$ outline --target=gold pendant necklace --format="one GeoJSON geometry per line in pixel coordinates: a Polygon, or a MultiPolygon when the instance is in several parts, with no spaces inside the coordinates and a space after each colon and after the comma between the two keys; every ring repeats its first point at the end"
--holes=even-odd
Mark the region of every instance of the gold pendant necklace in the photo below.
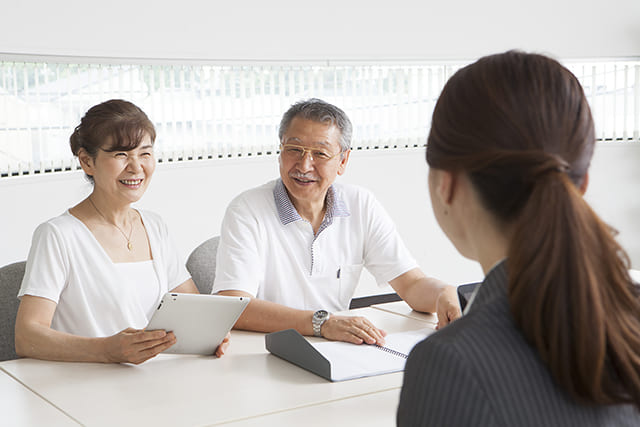
{"type": "Polygon", "coordinates": [[[130,252],[133,248],[131,241],[131,237],[133,229],[133,220],[131,223],[131,227],[128,237],[126,234],[117,224],[109,222],[105,216],[100,212],[94,203],[91,198],[91,196],[88,197],[88,198],[90,202],[96,211],[107,223],[116,227],[121,233],[125,238],[127,241],[127,248],[130,252]]]}

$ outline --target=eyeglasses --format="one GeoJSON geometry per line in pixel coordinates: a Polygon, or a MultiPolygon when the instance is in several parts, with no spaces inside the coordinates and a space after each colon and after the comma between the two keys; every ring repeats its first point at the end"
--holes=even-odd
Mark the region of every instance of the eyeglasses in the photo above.
{"type": "Polygon", "coordinates": [[[289,144],[280,144],[281,153],[285,158],[298,161],[303,159],[306,152],[308,152],[312,160],[319,163],[326,163],[343,152],[341,151],[333,155],[329,151],[317,148],[310,148],[302,146],[289,144]]]}

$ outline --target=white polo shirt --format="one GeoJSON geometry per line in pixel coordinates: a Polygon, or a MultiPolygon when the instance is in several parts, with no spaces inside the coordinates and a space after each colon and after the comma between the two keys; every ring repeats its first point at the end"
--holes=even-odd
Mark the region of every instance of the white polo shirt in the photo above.
{"type": "Polygon", "coordinates": [[[369,191],[352,185],[333,184],[327,192],[327,207],[325,217],[316,236],[310,223],[301,218],[291,202],[281,178],[240,194],[228,206],[222,225],[220,243],[217,255],[217,269],[212,293],[228,290],[241,290],[262,299],[300,309],[339,311],[346,310],[355,291],[363,267],[367,268],[381,285],[416,267],[416,262],[405,247],[390,217],[369,191]]]}

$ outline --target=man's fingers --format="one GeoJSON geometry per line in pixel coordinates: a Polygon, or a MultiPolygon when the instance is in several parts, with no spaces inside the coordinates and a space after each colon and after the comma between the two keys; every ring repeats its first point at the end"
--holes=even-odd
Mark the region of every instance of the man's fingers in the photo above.
{"type": "Polygon", "coordinates": [[[350,335],[357,337],[360,341],[360,343],[365,342],[363,343],[372,344],[378,341],[372,336],[364,329],[361,329],[363,328],[356,326],[352,326],[348,331],[350,335]]]}
{"type": "Polygon", "coordinates": [[[364,341],[370,344],[376,343],[382,346],[385,342],[384,337],[387,333],[373,325],[368,319],[362,317],[362,328],[366,333],[373,341],[366,340],[364,341]]]}
{"type": "Polygon", "coordinates": [[[385,339],[384,338],[386,334],[384,331],[379,329],[375,327],[373,327],[370,331],[374,333],[372,334],[370,333],[375,340],[377,344],[382,345],[386,344],[385,343],[385,339]]]}
{"type": "Polygon", "coordinates": [[[351,333],[362,340],[364,342],[368,344],[375,344],[384,345],[384,336],[381,331],[377,328],[369,321],[365,318],[360,317],[356,317],[351,319],[352,325],[351,333]]]}
{"type": "Polygon", "coordinates": [[[351,333],[346,333],[340,341],[343,341],[359,345],[364,343],[363,339],[358,336],[351,333]]]}
{"type": "Polygon", "coordinates": [[[384,345],[384,337],[376,327],[370,326],[366,326],[360,331],[362,331],[360,335],[363,339],[365,343],[369,344],[373,344],[384,345]]]}
{"type": "Polygon", "coordinates": [[[462,314],[459,308],[455,306],[451,306],[438,317],[438,324],[436,330],[446,326],[455,320],[459,318],[462,314]]]}

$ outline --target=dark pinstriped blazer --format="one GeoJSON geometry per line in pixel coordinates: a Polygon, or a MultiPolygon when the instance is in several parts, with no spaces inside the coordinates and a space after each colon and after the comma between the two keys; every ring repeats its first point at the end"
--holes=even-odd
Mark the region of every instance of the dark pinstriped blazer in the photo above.
{"type": "Polygon", "coordinates": [[[406,365],[397,418],[398,426],[581,426],[640,426],[640,412],[630,406],[588,406],[577,403],[555,384],[548,369],[540,359],[536,350],[528,344],[515,325],[509,307],[506,292],[507,277],[504,262],[497,266],[487,275],[466,315],[428,338],[413,348],[406,365]]]}

